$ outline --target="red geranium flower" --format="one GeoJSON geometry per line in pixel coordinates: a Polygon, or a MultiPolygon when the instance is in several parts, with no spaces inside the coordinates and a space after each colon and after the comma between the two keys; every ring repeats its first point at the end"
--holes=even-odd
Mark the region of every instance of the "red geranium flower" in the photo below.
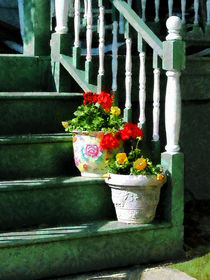
{"type": "Polygon", "coordinates": [[[130,138],[143,137],[143,131],[139,128],[138,127],[136,124],[128,123],[127,123],[121,131],[120,129],[120,133],[121,139],[125,141],[125,140],[129,140],[130,138]]]}
{"type": "Polygon", "coordinates": [[[104,110],[108,112],[110,109],[112,105],[112,102],[113,96],[110,95],[110,93],[107,93],[102,91],[98,96],[98,101],[97,101],[101,106],[104,110]]]}
{"type": "Polygon", "coordinates": [[[83,92],[83,97],[84,99],[83,104],[85,105],[89,103],[95,103],[93,104],[97,103],[98,99],[98,94],[90,92],[85,92],[84,94],[83,92]]]}
{"type": "Polygon", "coordinates": [[[111,133],[109,133],[105,135],[104,136],[101,141],[100,144],[100,150],[112,149],[119,147],[120,143],[120,141],[111,133]]]}

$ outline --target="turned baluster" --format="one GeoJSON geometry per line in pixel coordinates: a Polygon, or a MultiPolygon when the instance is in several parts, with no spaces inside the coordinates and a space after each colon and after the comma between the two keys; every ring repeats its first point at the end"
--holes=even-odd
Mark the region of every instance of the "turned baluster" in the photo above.
{"type": "Polygon", "coordinates": [[[153,55],[153,68],[154,68],[153,72],[154,76],[153,93],[153,141],[159,141],[159,127],[160,109],[160,73],[159,62],[159,58],[156,52],[154,50],[153,55]]]}
{"type": "Polygon", "coordinates": [[[166,147],[166,151],[170,153],[178,152],[180,150],[179,141],[180,130],[181,120],[181,101],[180,78],[181,71],[185,66],[185,47],[184,42],[181,41],[180,31],[181,29],[181,19],[175,16],[171,16],[167,21],[166,25],[169,33],[167,37],[165,42],[163,42],[163,68],[168,71],[166,72],[167,78],[166,96],[165,103],[165,122],[167,143],[166,147]],[[177,53],[180,55],[177,58],[177,53]]]}
{"type": "Polygon", "coordinates": [[[186,0],[181,0],[181,6],[182,20],[182,24],[185,24],[186,20],[185,22],[185,18],[186,4],[186,0]]]}
{"type": "Polygon", "coordinates": [[[142,10],[142,19],[145,23],[146,19],[146,0],[141,0],[142,10]]]}
{"type": "Polygon", "coordinates": [[[139,122],[138,124],[140,128],[144,129],[144,125],[146,122],[145,110],[146,102],[146,75],[145,62],[146,54],[143,47],[143,42],[142,38],[139,33],[138,37],[138,41],[139,59],[140,59],[139,64],[139,103],[140,109],[139,122]]]}
{"type": "Polygon", "coordinates": [[[99,66],[97,82],[97,91],[99,92],[102,90],[104,74],[104,54],[105,36],[105,26],[104,17],[105,9],[103,5],[103,1],[101,0],[99,0],[99,4],[98,2],[99,8],[99,66]]]}
{"type": "Polygon", "coordinates": [[[91,82],[92,64],[92,56],[91,52],[92,46],[92,22],[93,18],[92,13],[92,0],[88,0],[87,15],[87,25],[86,36],[87,50],[86,59],[85,68],[86,80],[89,84],[91,82]]]}
{"type": "Polygon", "coordinates": [[[160,0],[155,0],[155,21],[156,23],[159,22],[159,12],[160,0]]]}
{"type": "Polygon", "coordinates": [[[168,0],[168,7],[169,13],[169,17],[171,17],[173,12],[173,0],[168,0]]]}
{"type": "Polygon", "coordinates": [[[56,27],[55,29],[56,33],[64,34],[68,32],[68,18],[69,4],[69,0],[55,0],[55,4],[56,22],[56,27]]]}
{"type": "MultiPolygon", "coordinates": [[[[129,122],[131,121],[132,117],[132,110],[131,97],[132,79],[132,40],[130,37],[130,29],[129,24],[130,23],[126,22],[125,36],[126,42],[126,52],[125,71],[125,88],[126,96],[124,114],[124,121],[129,122]]],[[[128,0],[128,4],[131,6],[132,5],[132,1],[130,0],[128,0]]]]}
{"type": "Polygon", "coordinates": [[[194,26],[197,26],[199,22],[198,19],[199,4],[199,0],[194,0],[194,26]]]}
{"type": "Polygon", "coordinates": [[[74,66],[78,68],[80,63],[80,51],[81,53],[80,47],[80,43],[79,39],[80,33],[80,0],[75,0],[74,7],[74,13],[75,11],[74,18],[74,40],[73,57],[73,62],[74,66]]]}
{"type": "Polygon", "coordinates": [[[118,23],[119,22],[115,21],[113,23],[113,28],[112,32],[113,36],[112,47],[112,91],[115,97],[115,102],[116,100],[117,85],[117,81],[118,63],[118,39],[117,35],[118,33],[118,23]]]}
{"type": "Polygon", "coordinates": [[[207,0],[206,5],[207,19],[207,20],[206,24],[209,25],[210,25],[210,0],[207,0]]]}

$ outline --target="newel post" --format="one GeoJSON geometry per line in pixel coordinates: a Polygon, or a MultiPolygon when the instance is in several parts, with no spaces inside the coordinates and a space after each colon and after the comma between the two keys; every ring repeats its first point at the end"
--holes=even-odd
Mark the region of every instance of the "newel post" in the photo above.
{"type": "Polygon", "coordinates": [[[166,70],[167,82],[165,104],[165,119],[166,139],[167,141],[165,149],[167,151],[161,154],[161,163],[167,175],[167,185],[165,189],[165,198],[167,207],[163,210],[165,218],[177,227],[177,241],[179,241],[181,251],[183,240],[183,221],[184,213],[183,215],[184,203],[184,155],[180,152],[179,139],[181,123],[181,101],[180,78],[181,72],[185,66],[185,45],[180,35],[181,27],[181,19],[175,16],[172,16],[167,20],[166,25],[168,30],[168,34],[165,41],[163,43],[163,69],[166,70]]]}
{"type": "Polygon", "coordinates": [[[175,16],[172,16],[167,20],[166,25],[169,33],[167,37],[165,42],[163,42],[163,69],[166,70],[167,80],[166,96],[165,105],[165,122],[166,132],[167,144],[165,148],[167,152],[176,152],[180,151],[179,140],[181,121],[181,101],[180,78],[181,70],[183,70],[185,66],[185,44],[182,40],[180,35],[181,25],[181,19],[175,16]]]}

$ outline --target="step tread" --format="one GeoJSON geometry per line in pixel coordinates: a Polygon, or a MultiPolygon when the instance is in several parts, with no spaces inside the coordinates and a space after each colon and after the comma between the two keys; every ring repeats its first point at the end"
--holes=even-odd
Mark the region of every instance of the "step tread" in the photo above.
{"type": "Polygon", "coordinates": [[[34,230],[35,229],[29,230],[17,231],[0,233],[0,247],[6,247],[10,246],[12,247],[21,245],[38,243],[43,242],[52,242],[60,240],[76,239],[97,236],[102,235],[106,235],[116,233],[118,234],[127,232],[138,231],[144,231],[156,229],[169,228],[171,227],[171,224],[166,222],[158,223],[137,225],[135,224],[127,224],[121,223],[117,221],[109,221],[105,220],[92,223],[73,224],[68,226],[58,227],[42,228],[34,230]]]}
{"type": "Polygon", "coordinates": [[[57,187],[61,185],[64,186],[68,186],[72,184],[74,186],[81,185],[85,186],[93,183],[96,184],[104,183],[104,179],[102,178],[92,178],[77,176],[74,176],[70,177],[64,177],[44,178],[27,179],[23,180],[8,180],[0,181],[0,192],[5,190],[9,191],[16,190],[14,191],[21,190],[25,190],[27,191],[32,189],[49,188],[57,187]]]}
{"type": "Polygon", "coordinates": [[[0,145],[3,144],[16,144],[39,143],[45,143],[64,142],[68,142],[72,141],[72,137],[70,133],[52,133],[50,134],[34,134],[16,135],[12,135],[0,136],[0,145]]]}
{"type": "Polygon", "coordinates": [[[28,98],[26,99],[32,98],[30,99],[41,98],[45,99],[52,98],[60,99],[71,98],[75,98],[82,97],[83,95],[83,93],[79,93],[75,92],[71,93],[67,93],[61,92],[63,93],[53,92],[0,92],[0,99],[19,99],[28,98]]]}

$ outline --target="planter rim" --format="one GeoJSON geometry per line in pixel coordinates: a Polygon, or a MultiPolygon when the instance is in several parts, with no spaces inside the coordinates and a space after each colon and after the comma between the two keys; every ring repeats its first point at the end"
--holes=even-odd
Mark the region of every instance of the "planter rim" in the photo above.
{"type": "Polygon", "coordinates": [[[72,135],[76,134],[79,135],[84,135],[93,136],[97,136],[99,134],[104,133],[106,132],[100,131],[87,131],[77,130],[73,130],[75,131],[71,131],[72,135]]]}
{"type": "Polygon", "coordinates": [[[105,179],[105,182],[112,187],[116,186],[135,187],[154,187],[154,186],[158,187],[162,187],[163,185],[166,181],[166,175],[163,180],[157,180],[156,175],[130,175],[114,174],[110,173],[108,178],[105,179]]]}

